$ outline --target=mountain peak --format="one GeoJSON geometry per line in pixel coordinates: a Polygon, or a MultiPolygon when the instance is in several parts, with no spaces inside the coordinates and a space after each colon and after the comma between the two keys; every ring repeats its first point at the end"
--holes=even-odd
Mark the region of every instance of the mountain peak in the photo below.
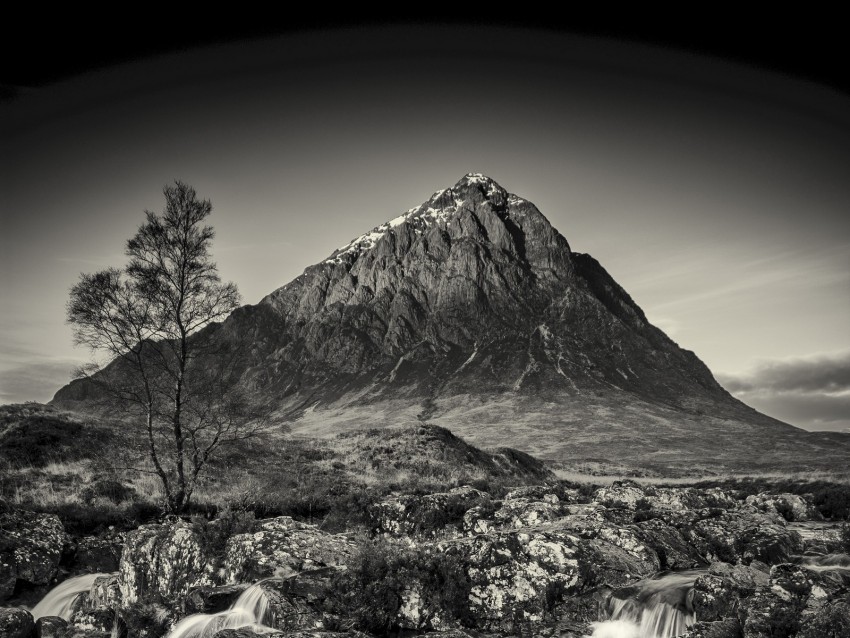
{"type": "MultiPolygon", "coordinates": [[[[410,229],[416,235],[423,235],[435,226],[444,230],[463,211],[474,212],[486,203],[491,210],[507,216],[509,206],[530,204],[525,200],[509,193],[493,179],[480,173],[467,173],[455,183],[452,187],[438,190],[425,202],[353,239],[336,250],[322,263],[329,264],[339,264],[373,249],[385,236],[410,229]]],[[[532,206],[533,210],[542,217],[539,212],[532,206]]]]}

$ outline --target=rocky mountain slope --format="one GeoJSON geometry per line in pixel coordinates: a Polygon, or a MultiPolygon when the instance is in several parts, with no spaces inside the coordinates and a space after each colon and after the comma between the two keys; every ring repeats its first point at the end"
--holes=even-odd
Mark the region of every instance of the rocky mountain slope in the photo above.
{"type": "MultiPolygon", "coordinates": [[[[827,468],[850,451],[850,436],[809,434],[753,411],[726,392],[694,353],[682,349],[651,323],[633,300],[591,256],[573,252],[567,241],[534,205],[481,174],[468,174],[453,186],[436,192],[428,201],[352,240],[256,305],[242,307],[216,328],[222,339],[250,345],[241,381],[257,396],[274,398],[278,417],[297,434],[325,436],[349,429],[430,421],[445,426],[477,444],[492,447],[508,445],[550,460],[591,463],[616,471],[628,449],[628,464],[660,472],[679,471],[705,459],[715,470],[766,469],[796,464],[803,469],[827,468]]],[[[82,381],[58,391],[54,403],[76,405],[91,392],[82,381]]]]}

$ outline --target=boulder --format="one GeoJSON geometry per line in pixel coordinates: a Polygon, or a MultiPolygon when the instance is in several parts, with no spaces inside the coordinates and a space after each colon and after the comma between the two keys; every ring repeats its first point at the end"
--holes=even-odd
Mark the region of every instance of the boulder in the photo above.
{"type": "Polygon", "coordinates": [[[626,480],[624,481],[615,481],[611,486],[599,488],[593,496],[592,501],[601,505],[607,508],[626,508],[632,510],[637,509],[639,502],[646,498],[646,493],[642,486],[633,481],[626,480]]]}
{"type": "Polygon", "coordinates": [[[121,599],[121,594],[117,575],[107,575],[96,578],[89,592],[90,604],[95,608],[114,608],[119,606],[121,599]]]}
{"type": "Polygon", "coordinates": [[[786,493],[778,494],[761,493],[754,495],[747,496],[745,503],[762,511],[778,515],[788,521],[817,521],[823,518],[814,506],[811,500],[795,494],[786,493]]]}
{"type": "Polygon", "coordinates": [[[723,619],[736,617],[742,599],[752,596],[759,587],[765,587],[769,581],[768,572],[755,566],[733,565],[725,563],[714,563],[709,568],[708,573],[700,576],[696,579],[691,597],[691,603],[698,619],[706,621],[718,621],[723,619]]]}
{"type": "Polygon", "coordinates": [[[125,539],[119,533],[105,536],[93,536],[83,537],[77,540],[73,548],[73,560],[71,569],[73,574],[90,573],[109,573],[118,571],[122,551],[125,539]]]}
{"type": "Polygon", "coordinates": [[[742,634],[742,629],[739,621],[735,618],[709,622],[703,621],[699,621],[689,627],[687,632],[678,638],[740,638],[742,634]]]}
{"type": "MultiPolygon", "coordinates": [[[[215,633],[211,638],[291,638],[295,634],[280,632],[268,632],[267,630],[259,629],[256,630],[249,627],[234,629],[224,629],[215,633]]],[[[313,637],[312,633],[298,634],[298,636],[313,637]]]]}
{"type": "Polygon", "coordinates": [[[703,556],[713,561],[750,564],[754,559],[769,564],[786,563],[792,555],[799,553],[802,547],[801,537],[798,533],[787,528],[783,519],[777,516],[764,513],[750,507],[746,506],[701,520],[685,530],[685,538],[697,548],[703,556]]]}
{"type": "Polygon", "coordinates": [[[661,562],[658,555],[648,543],[645,533],[635,524],[618,525],[609,519],[605,510],[598,508],[586,509],[581,514],[572,514],[557,521],[553,528],[565,530],[582,538],[581,544],[582,570],[587,576],[586,580],[591,581],[596,585],[606,585],[610,587],[618,587],[635,581],[650,575],[660,570],[661,562]]]}
{"type": "Polygon", "coordinates": [[[40,618],[35,621],[35,634],[36,638],[64,638],[68,627],[67,620],[57,616],[46,616],[40,618]]]}
{"type": "Polygon", "coordinates": [[[497,525],[493,519],[493,512],[487,507],[477,505],[472,507],[466,511],[463,517],[462,529],[467,535],[485,534],[495,529],[497,525]]]}
{"type": "Polygon", "coordinates": [[[767,586],[759,588],[753,596],[743,601],[739,612],[739,616],[746,638],[771,638],[775,636],[793,636],[801,626],[801,621],[814,585],[812,573],[799,566],[791,564],[781,564],[772,566],[767,586]]]}
{"type": "Polygon", "coordinates": [[[739,614],[745,638],[774,638],[778,636],[794,636],[799,629],[803,605],[801,601],[786,601],[779,595],[769,590],[761,590],[745,601],[739,614]]]}
{"type": "Polygon", "coordinates": [[[35,623],[32,616],[29,611],[21,608],[0,608],[0,635],[4,638],[30,638],[35,628],[35,623]]]}
{"type": "Polygon", "coordinates": [[[843,600],[837,600],[831,601],[809,614],[805,614],[801,620],[799,629],[796,638],[845,638],[850,636],[850,597],[843,600]]]}
{"type": "Polygon", "coordinates": [[[213,586],[208,586],[192,589],[183,600],[183,609],[184,615],[188,615],[200,613],[212,614],[227,610],[238,598],[247,587],[244,583],[235,585],[213,586]]]}
{"type": "Polygon", "coordinates": [[[261,586],[268,602],[269,624],[275,628],[284,631],[313,630],[325,628],[324,618],[327,612],[325,603],[332,593],[332,577],[337,571],[334,567],[304,572],[283,580],[273,579],[263,582],[261,586]]]}
{"type": "Polygon", "coordinates": [[[38,513],[15,509],[0,512],[0,602],[9,598],[14,591],[18,580],[32,585],[48,585],[58,573],[59,565],[67,538],[59,518],[55,515],[38,513]]]}
{"type": "MultiPolygon", "coordinates": [[[[341,632],[336,632],[320,630],[270,631],[267,629],[245,627],[237,629],[224,629],[215,633],[211,638],[372,638],[367,634],[352,630],[341,632]]],[[[467,634],[459,633],[455,635],[446,635],[445,638],[470,638],[467,634]]],[[[444,635],[442,634],[426,634],[419,637],[432,636],[444,635]]]]}
{"type": "Polygon", "coordinates": [[[161,602],[171,604],[185,596],[193,588],[212,584],[212,559],[205,552],[198,535],[190,524],[182,521],[172,523],[143,525],[127,535],[119,567],[118,583],[123,605],[140,602],[161,602]]]}
{"type": "Polygon", "coordinates": [[[70,625],[77,629],[83,629],[100,632],[111,632],[116,621],[116,614],[120,601],[120,595],[117,576],[99,576],[94,582],[88,592],[81,593],[72,603],[71,610],[70,625]]]}
{"type": "Polygon", "coordinates": [[[397,535],[418,535],[433,536],[442,532],[449,526],[460,526],[464,520],[464,514],[473,506],[482,502],[489,502],[489,495],[469,486],[463,486],[444,492],[431,494],[423,496],[409,495],[398,496],[373,505],[368,512],[376,532],[397,535]]]}
{"type": "MultiPolygon", "coordinates": [[[[559,492],[551,486],[543,485],[532,485],[519,487],[509,491],[504,498],[505,501],[524,499],[527,500],[547,502],[553,504],[557,504],[563,500],[559,495],[559,492]]],[[[569,494],[576,492],[575,490],[560,490],[561,494],[565,492],[569,494]]]]}
{"type": "Polygon", "coordinates": [[[445,551],[450,547],[459,554],[468,574],[470,585],[468,598],[470,617],[477,628],[498,631],[513,631],[516,626],[531,622],[539,622],[551,613],[565,593],[578,589],[582,580],[577,552],[580,538],[562,531],[543,531],[500,532],[487,536],[477,536],[438,547],[438,551],[445,551]]]}
{"type": "Polygon", "coordinates": [[[259,532],[233,536],[228,540],[224,561],[224,573],[226,582],[252,582],[272,576],[280,578],[290,576],[303,571],[323,567],[345,565],[350,558],[355,546],[351,539],[343,535],[330,534],[320,530],[314,525],[298,522],[289,517],[279,517],[261,522],[259,532]]]}
{"type": "Polygon", "coordinates": [[[543,523],[554,521],[569,513],[569,509],[566,504],[561,502],[558,496],[552,492],[543,492],[539,490],[515,490],[506,496],[501,506],[494,514],[492,519],[496,527],[514,529],[537,526],[543,523]]]}
{"type": "Polygon", "coordinates": [[[656,553],[662,570],[678,570],[699,567],[705,565],[705,561],[695,547],[688,543],[677,528],[670,525],[661,519],[656,518],[634,524],[646,545],[656,553]]]}
{"type": "Polygon", "coordinates": [[[17,572],[16,565],[13,559],[4,553],[0,555],[0,602],[7,600],[14,592],[17,581],[17,572]]]}

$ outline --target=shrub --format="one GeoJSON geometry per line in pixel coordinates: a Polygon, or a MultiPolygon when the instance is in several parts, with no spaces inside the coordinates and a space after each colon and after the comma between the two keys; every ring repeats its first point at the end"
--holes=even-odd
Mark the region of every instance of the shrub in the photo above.
{"type": "Polygon", "coordinates": [[[193,529],[198,535],[200,543],[206,554],[215,559],[220,559],[224,556],[227,542],[230,537],[239,534],[252,532],[258,529],[254,512],[228,508],[226,507],[218,513],[217,517],[212,521],[197,515],[192,517],[193,529]]]}
{"type": "Polygon", "coordinates": [[[73,535],[89,535],[99,533],[110,527],[114,527],[121,530],[128,530],[133,529],[160,516],[162,512],[161,508],[155,504],[143,501],[137,501],[121,506],[103,503],[90,505],[74,502],[66,502],[50,507],[36,507],[30,508],[40,512],[56,514],[61,520],[66,531],[73,535]]]}
{"type": "Polygon", "coordinates": [[[97,480],[82,490],[81,497],[86,504],[91,505],[96,498],[105,498],[117,505],[131,499],[136,493],[132,487],[126,486],[116,479],[104,478],[97,480]]]}
{"type": "Polygon", "coordinates": [[[168,633],[171,623],[170,615],[167,609],[155,604],[132,603],[121,609],[117,625],[118,629],[117,633],[132,638],[157,638],[168,633]]]}
{"type": "Polygon", "coordinates": [[[461,558],[455,554],[446,552],[431,553],[426,550],[417,550],[386,540],[362,542],[357,555],[346,570],[336,575],[333,589],[335,597],[328,603],[333,611],[352,620],[356,629],[375,634],[383,634],[399,629],[399,615],[405,590],[416,589],[421,597],[423,607],[430,610],[439,610],[441,619],[448,623],[465,625],[470,621],[467,603],[471,585],[461,558]]]}
{"type": "Polygon", "coordinates": [[[850,601],[837,600],[826,604],[813,614],[805,617],[802,628],[795,638],[842,638],[850,635],[850,601]]]}

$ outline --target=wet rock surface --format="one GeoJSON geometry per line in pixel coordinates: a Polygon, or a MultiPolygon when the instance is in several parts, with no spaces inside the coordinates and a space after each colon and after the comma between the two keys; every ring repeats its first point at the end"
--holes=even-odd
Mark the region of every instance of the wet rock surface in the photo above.
{"type": "Polygon", "coordinates": [[[30,638],[35,628],[35,624],[32,616],[27,610],[18,608],[0,608],[0,636],[7,638],[30,638]]]}
{"type": "Polygon", "coordinates": [[[63,618],[56,616],[47,616],[39,618],[35,622],[35,634],[36,638],[63,638],[67,632],[68,622],[63,618]]]}
{"type": "Polygon", "coordinates": [[[314,525],[298,522],[289,517],[280,517],[262,522],[259,532],[234,536],[228,541],[224,562],[225,581],[230,582],[252,582],[262,578],[291,576],[299,572],[322,567],[344,565],[354,548],[354,543],[347,536],[330,534],[321,531],[314,525]]]}
{"type": "Polygon", "coordinates": [[[118,585],[121,593],[122,604],[130,604],[138,601],[171,602],[186,595],[192,588],[213,584],[210,556],[205,553],[200,538],[191,525],[182,521],[172,523],[142,526],[127,535],[119,567],[118,585]]]}
{"type": "Polygon", "coordinates": [[[49,584],[58,573],[63,550],[68,540],[63,527],[58,517],[54,515],[37,513],[21,509],[0,512],[0,602],[9,599],[17,587],[49,584]]]}

